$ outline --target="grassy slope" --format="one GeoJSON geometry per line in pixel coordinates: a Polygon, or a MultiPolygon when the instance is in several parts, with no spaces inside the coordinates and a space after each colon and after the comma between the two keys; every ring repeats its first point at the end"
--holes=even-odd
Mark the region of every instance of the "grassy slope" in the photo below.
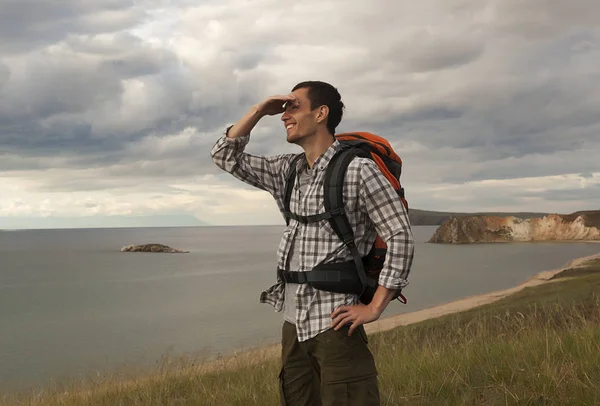
{"type": "MultiPolygon", "coordinates": [[[[581,270],[566,271],[557,282],[526,289],[507,299],[469,311],[400,328],[371,336],[371,347],[376,356],[380,374],[382,404],[399,405],[475,404],[479,405],[530,404],[591,405],[600,403],[600,259],[581,270]]],[[[94,384],[86,396],[72,394],[42,393],[36,398],[28,396],[19,399],[5,400],[5,404],[78,405],[278,405],[277,378],[279,363],[277,359],[267,359],[234,370],[200,374],[176,367],[169,368],[152,378],[94,384]]],[[[81,385],[75,388],[81,394],[81,385]]]]}

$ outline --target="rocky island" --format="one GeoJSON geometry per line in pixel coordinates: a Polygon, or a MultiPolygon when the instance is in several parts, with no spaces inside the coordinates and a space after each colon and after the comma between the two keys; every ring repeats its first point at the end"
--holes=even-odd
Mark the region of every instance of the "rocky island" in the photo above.
{"type": "Polygon", "coordinates": [[[189,253],[189,251],[182,250],[173,248],[165,245],[159,244],[146,244],[142,245],[131,245],[121,248],[121,252],[151,252],[156,253],[154,252],[165,253],[189,253]]]}
{"type": "Polygon", "coordinates": [[[452,217],[447,220],[438,228],[429,243],[456,243],[460,244],[475,243],[502,242],[562,241],[584,241],[595,240],[600,241],[600,211],[580,211],[568,215],[550,214],[540,218],[533,218],[525,219],[512,216],[505,217],[493,216],[480,216],[452,217]]]}

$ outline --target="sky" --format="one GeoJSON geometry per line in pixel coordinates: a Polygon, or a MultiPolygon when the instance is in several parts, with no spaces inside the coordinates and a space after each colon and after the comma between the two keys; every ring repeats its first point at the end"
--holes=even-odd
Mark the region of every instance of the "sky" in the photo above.
{"type": "MultiPolygon", "coordinates": [[[[445,211],[528,211],[566,213],[600,207],[600,8],[596,0],[369,0],[307,0],[291,2],[268,0],[85,0],[0,0],[0,225],[30,228],[50,222],[57,227],[77,227],[84,220],[153,216],[168,225],[170,217],[214,225],[284,224],[271,195],[246,185],[214,166],[209,151],[224,130],[255,104],[273,94],[288,94],[296,83],[306,80],[324,80],[339,89],[347,109],[337,132],[369,131],[387,138],[404,162],[402,181],[411,208],[445,211]]],[[[262,155],[300,152],[299,147],[285,143],[285,131],[278,117],[267,117],[253,130],[247,152],[262,155]]]]}

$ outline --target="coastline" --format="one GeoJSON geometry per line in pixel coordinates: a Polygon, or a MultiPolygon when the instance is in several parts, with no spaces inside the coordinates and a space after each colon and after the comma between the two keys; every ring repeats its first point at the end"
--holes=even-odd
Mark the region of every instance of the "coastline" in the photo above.
{"type": "Polygon", "coordinates": [[[570,268],[575,268],[579,266],[583,263],[595,259],[600,259],[600,253],[575,259],[570,261],[562,267],[557,269],[542,271],[532,277],[526,281],[514,287],[459,299],[451,302],[417,311],[389,317],[369,324],[365,325],[365,330],[369,333],[383,332],[394,328],[432,319],[446,315],[468,310],[484,305],[486,305],[507,297],[524,289],[546,283],[551,283],[553,277],[570,268]]]}
{"type": "MultiPolygon", "coordinates": [[[[600,253],[574,259],[559,268],[542,271],[520,284],[514,287],[467,297],[413,312],[387,317],[365,325],[366,334],[372,334],[387,331],[391,329],[416,323],[450,314],[457,313],[492,303],[516,293],[526,288],[548,283],[554,283],[551,279],[555,276],[568,269],[577,267],[590,260],[600,259],[600,253]]],[[[194,367],[198,372],[208,372],[239,367],[252,362],[259,362],[271,358],[279,356],[281,349],[280,343],[249,349],[241,350],[214,360],[208,360],[201,365],[194,367]]]]}
{"type": "MultiPolygon", "coordinates": [[[[190,374],[201,375],[207,373],[239,369],[264,362],[277,362],[280,356],[281,344],[271,344],[252,348],[241,349],[216,358],[199,360],[191,358],[165,359],[165,363],[156,371],[141,375],[133,374],[105,376],[96,382],[94,389],[87,387],[81,387],[69,390],[68,386],[60,391],[59,397],[76,395],[87,399],[99,391],[120,390],[129,390],[145,382],[159,381],[167,375],[171,378],[181,377],[190,374]]],[[[388,317],[364,326],[368,334],[383,332],[398,327],[468,310],[500,300],[527,288],[556,281],[551,279],[557,275],[569,269],[577,268],[589,260],[600,259],[600,253],[574,259],[559,268],[540,272],[523,283],[511,288],[475,295],[417,311],[388,317]]]]}
{"type": "Polygon", "coordinates": [[[461,243],[453,242],[435,242],[427,241],[426,244],[449,245],[473,245],[496,244],[516,244],[520,245],[525,244],[533,244],[554,243],[558,243],[562,244],[566,243],[583,244],[585,243],[600,244],[600,240],[577,240],[573,239],[571,240],[539,240],[517,241],[481,241],[461,243]]]}

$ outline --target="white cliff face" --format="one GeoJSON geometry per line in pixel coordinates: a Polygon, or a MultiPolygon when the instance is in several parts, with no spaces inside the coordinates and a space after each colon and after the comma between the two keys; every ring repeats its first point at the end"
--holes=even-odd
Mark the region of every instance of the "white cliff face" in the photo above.
{"type": "Polygon", "coordinates": [[[513,240],[518,241],[526,241],[529,239],[531,228],[531,221],[518,218],[511,217],[511,225],[513,240]]]}
{"type": "Polygon", "coordinates": [[[438,228],[430,242],[453,243],[496,242],[557,241],[582,240],[600,240],[600,231],[596,220],[600,212],[584,212],[580,215],[561,216],[556,214],[546,216],[542,218],[524,219],[513,217],[473,216],[475,217],[456,217],[448,220],[438,228]]]}
{"type": "Polygon", "coordinates": [[[596,227],[586,227],[583,216],[578,216],[573,222],[565,222],[557,215],[553,215],[538,219],[530,220],[529,233],[526,240],[538,241],[549,240],[593,240],[600,239],[600,230],[596,227]]]}

